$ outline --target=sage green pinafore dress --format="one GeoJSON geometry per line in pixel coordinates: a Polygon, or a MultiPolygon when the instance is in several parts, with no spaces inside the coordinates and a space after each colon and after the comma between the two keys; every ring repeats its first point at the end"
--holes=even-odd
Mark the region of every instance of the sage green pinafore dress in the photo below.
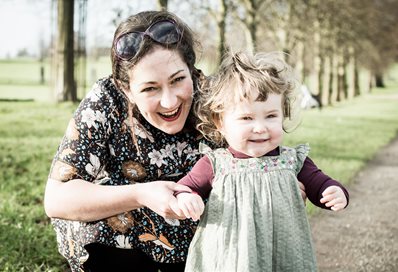
{"type": "Polygon", "coordinates": [[[316,264],[315,255],[311,239],[311,235],[303,201],[298,186],[297,176],[309,151],[308,145],[300,145],[296,148],[280,147],[280,156],[266,156],[259,158],[237,159],[226,149],[217,149],[213,151],[209,149],[203,151],[209,158],[212,164],[214,173],[213,187],[203,215],[189,249],[186,271],[192,272],[273,271],[316,271],[316,264]]]}

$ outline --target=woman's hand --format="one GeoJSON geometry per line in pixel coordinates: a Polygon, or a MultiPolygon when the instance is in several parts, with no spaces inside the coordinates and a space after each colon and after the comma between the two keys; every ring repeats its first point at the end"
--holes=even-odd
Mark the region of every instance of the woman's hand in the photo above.
{"type": "Polygon", "coordinates": [[[326,188],[322,194],[323,198],[319,201],[323,204],[324,202],[326,207],[331,207],[331,210],[335,211],[339,211],[345,208],[347,204],[347,199],[343,191],[340,187],[336,186],[331,186],[327,188],[326,188]]]}
{"type": "Polygon", "coordinates": [[[190,188],[184,185],[177,184],[173,182],[167,181],[156,181],[152,182],[144,183],[140,184],[136,184],[138,191],[137,199],[140,204],[149,208],[161,216],[165,218],[180,219],[185,219],[186,217],[183,212],[179,207],[176,197],[173,195],[178,191],[191,192],[190,188]]]}

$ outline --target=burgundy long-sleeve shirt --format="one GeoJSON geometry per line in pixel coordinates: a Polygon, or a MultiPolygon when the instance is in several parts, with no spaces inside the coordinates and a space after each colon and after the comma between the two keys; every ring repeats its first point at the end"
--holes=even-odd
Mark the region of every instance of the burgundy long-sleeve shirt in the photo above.
{"type": "MultiPolygon", "coordinates": [[[[331,178],[322,172],[309,157],[306,157],[302,168],[297,176],[298,180],[304,184],[307,197],[316,206],[326,209],[331,209],[319,202],[322,197],[322,192],[328,187],[334,185],[340,187],[343,191],[347,199],[347,206],[348,204],[349,196],[348,192],[341,183],[331,178]]],[[[208,198],[209,195],[212,188],[212,184],[214,177],[213,169],[210,161],[207,156],[203,156],[195,165],[191,171],[177,183],[185,185],[192,189],[192,191],[199,194],[204,199],[208,198]]],[[[230,147],[228,149],[235,158],[243,159],[251,157],[241,152],[236,151],[230,147]]],[[[264,155],[267,156],[274,156],[279,155],[279,147],[264,155]]]]}

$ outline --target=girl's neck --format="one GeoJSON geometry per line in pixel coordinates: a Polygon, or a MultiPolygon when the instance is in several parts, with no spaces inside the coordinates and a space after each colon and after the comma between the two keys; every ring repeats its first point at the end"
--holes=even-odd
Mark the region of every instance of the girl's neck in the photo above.
{"type": "MultiPolygon", "coordinates": [[[[231,147],[229,145],[228,150],[235,158],[245,159],[246,158],[251,158],[251,156],[249,156],[241,152],[237,151],[231,147]]],[[[279,147],[277,147],[273,150],[272,150],[263,156],[276,156],[280,154],[279,149],[279,147]]]]}

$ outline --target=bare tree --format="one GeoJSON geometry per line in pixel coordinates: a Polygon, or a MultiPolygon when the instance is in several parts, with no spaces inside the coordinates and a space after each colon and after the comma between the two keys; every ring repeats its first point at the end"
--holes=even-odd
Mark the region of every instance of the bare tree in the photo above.
{"type": "Polygon", "coordinates": [[[245,33],[247,45],[247,50],[253,52],[256,50],[257,42],[257,29],[260,22],[259,18],[260,12],[263,6],[267,4],[269,5],[269,0],[266,1],[262,0],[240,0],[233,6],[233,11],[236,17],[242,22],[245,27],[245,33]]]}

